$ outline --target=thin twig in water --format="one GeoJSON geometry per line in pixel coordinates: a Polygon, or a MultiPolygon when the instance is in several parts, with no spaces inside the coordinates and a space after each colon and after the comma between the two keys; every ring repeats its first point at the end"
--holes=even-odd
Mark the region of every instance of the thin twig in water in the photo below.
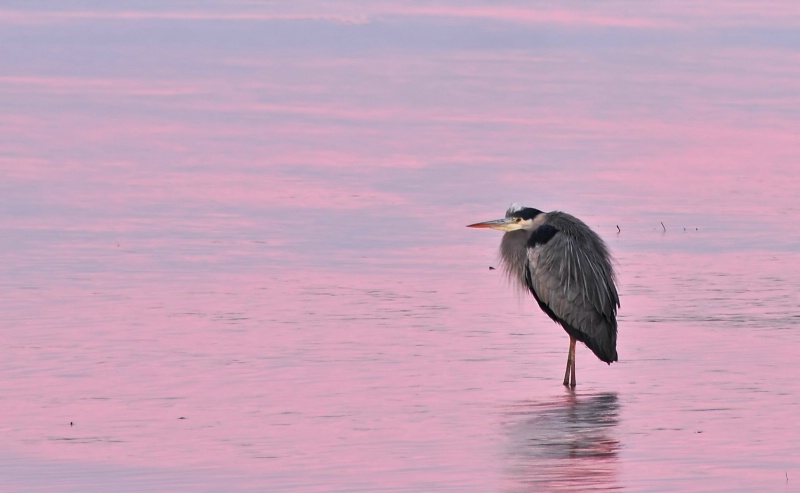
{"type": "Polygon", "coordinates": [[[663,222],[660,222],[662,226],[664,232],[666,232],[666,229],[663,222]]]}
{"type": "Polygon", "coordinates": [[[620,229],[619,225],[616,225],[616,226],[618,230],[618,234],[621,233],[621,229],[620,229]]]}

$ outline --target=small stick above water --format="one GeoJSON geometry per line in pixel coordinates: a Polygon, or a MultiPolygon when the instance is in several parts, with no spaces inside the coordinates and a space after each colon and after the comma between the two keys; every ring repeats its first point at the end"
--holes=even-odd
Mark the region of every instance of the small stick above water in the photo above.
{"type": "Polygon", "coordinates": [[[662,227],[664,232],[666,232],[666,229],[664,225],[663,221],[659,223],[663,226],[662,227]]]}

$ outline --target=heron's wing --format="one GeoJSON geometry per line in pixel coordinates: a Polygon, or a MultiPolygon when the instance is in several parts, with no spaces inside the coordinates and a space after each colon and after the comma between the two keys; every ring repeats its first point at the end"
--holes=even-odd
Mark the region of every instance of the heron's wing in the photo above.
{"type": "Polygon", "coordinates": [[[576,237],[561,231],[556,233],[545,243],[528,246],[528,271],[529,287],[543,310],[571,334],[585,343],[603,360],[616,360],[616,313],[619,302],[613,271],[605,245],[595,236],[576,237]]]}

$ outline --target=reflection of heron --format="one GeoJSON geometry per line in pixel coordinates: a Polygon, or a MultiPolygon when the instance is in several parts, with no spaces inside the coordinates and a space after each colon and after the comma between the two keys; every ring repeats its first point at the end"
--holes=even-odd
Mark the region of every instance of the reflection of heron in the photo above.
{"type": "Polygon", "coordinates": [[[619,401],[615,392],[589,396],[578,396],[571,393],[556,401],[536,404],[524,403],[517,405],[505,412],[504,425],[508,439],[509,464],[508,469],[516,486],[509,488],[510,491],[610,491],[617,489],[616,460],[621,444],[614,437],[614,430],[619,421],[619,401]]]}
{"type": "Polygon", "coordinates": [[[615,282],[615,276],[607,248],[601,238],[584,223],[571,215],[557,211],[546,213],[535,209],[513,205],[506,213],[505,218],[473,224],[467,227],[496,229],[505,231],[500,249],[502,263],[508,276],[517,280],[532,293],[542,310],[552,319],[563,327],[570,336],[570,343],[564,385],[576,386],[575,363],[575,342],[582,341],[601,360],[610,364],[618,359],[616,348],[617,328],[616,316],[619,300],[615,282]]]}

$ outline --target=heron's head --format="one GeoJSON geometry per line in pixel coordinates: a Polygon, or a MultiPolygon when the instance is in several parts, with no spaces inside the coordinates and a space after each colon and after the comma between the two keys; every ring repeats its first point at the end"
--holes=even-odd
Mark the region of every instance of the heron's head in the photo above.
{"type": "Polygon", "coordinates": [[[530,231],[535,229],[542,224],[545,214],[541,211],[537,209],[521,206],[517,204],[513,204],[506,212],[505,217],[501,219],[486,221],[469,225],[466,227],[479,228],[489,228],[509,232],[524,229],[530,231]]]}

